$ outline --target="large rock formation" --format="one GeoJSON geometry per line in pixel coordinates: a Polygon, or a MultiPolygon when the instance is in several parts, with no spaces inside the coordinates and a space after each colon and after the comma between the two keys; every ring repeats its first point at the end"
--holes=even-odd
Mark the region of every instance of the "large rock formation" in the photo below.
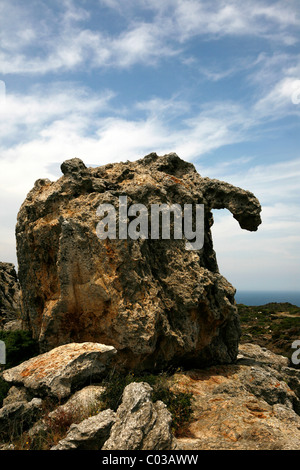
{"type": "Polygon", "coordinates": [[[236,359],[240,333],[239,322],[234,298],[235,288],[219,273],[210,230],[213,223],[212,209],[228,208],[243,229],[255,231],[260,223],[260,204],[252,193],[223,182],[199,176],[193,165],[182,160],[174,153],[160,157],[153,153],[137,161],[104,165],[97,168],[87,168],[81,160],[76,158],[64,162],[61,167],[64,176],[54,182],[45,179],[37,181],[20,208],[16,230],[20,281],[23,293],[24,320],[40,343],[42,352],[65,343],[89,341],[112,345],[117,349],[116,361],[126,367],[159,368],[171,364],[203,365],[217,363],[230,363],[236,359]],[[204,244],[201,250],[186,250],[186,239],[180,239],[99,239],[96,229],[100,219],[96,212],[100,204],[111,204],[118,209],[119,196],[127,196],[127,205],[143,204],[147,207],[156,204],[204,204],[204,244]]]}

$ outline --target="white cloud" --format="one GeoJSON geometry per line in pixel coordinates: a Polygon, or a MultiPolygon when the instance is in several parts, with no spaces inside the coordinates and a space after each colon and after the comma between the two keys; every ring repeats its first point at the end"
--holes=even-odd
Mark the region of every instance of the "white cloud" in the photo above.
{"type": "MultiPolygon", "coordinates": [[[[203,109],[192,119],[184,119],[185,113],[190,111],[188,104],[173,97],[169,100],[153,100],[137,103],[134,109],[146,114],[138,119],[129,115],[117,115],[113,108],[114,94],[109,90],[99,95],[70,83],[52,85],[45,94],[40,88],[34,88],[27,95],[7,94],[7,104],[0,127],[1,137],[0,156],[1,160],[0,189],[1,206],[4,210],[2,227],[4,231],[10,225],[10,238],[14,238],[14,221],[19,208],[36,179],[47,177],[51,179],[58,177],[60,164],[67,158],[78,157],[83,159],[86,164],[102,165],[109,162],[132,160],[143,156],[152,151],[162,154],[175,151],[184,159],[192,159],[213,149],[238,139],[239,132],[237,127],[239,110],[230,104],[222,110],[228,116],[225,122],[219,106],[215,116],[212,109],[203,109]],[[175,118],[180,117],[182,122],[173,127],[173,121],[164,118],[172,113],[175,118]]],[[[6,252],[0,253],[0,259],[7,256],[6,252]]]]}
{"type": "Polygon", "coordinates": [[[295,114],[300,116],[300,109],[296,106],[300,95],[300,80],[296,77],[285,77],[275,84],[254,106],[254,112],[259,114],[262,117],[266,115],[270,118],[273,114],[273,119],[277,119],[282,116],[286,116],[288,114],[295,114]]]}
{"type": "MultiPolygon", "coordinates": [[[[114,93],[109,90],[97,95],[89,90],[70,84],[52,84],[46,94],[37,88],[27,95],[7,94],[7,106],[0,123],[2,172],[0,176],[0,184],[3,189],[20,194],[30,189],[35,179],[49,176],[49,164],[62,161],[73,156],[89,159],[89,163],[102,164],[111,161],[134,159],[152,151],[162,154],[174,151],[184,159],[195,161],[213,150],[229,144],[246,141],[259,124],[249,110],[230,102],[206,104],[191,117],[191,109],[188,103],[172,96],[170,100],[154,99],[138,103],[132,108],[146,114],[138,118],[134,115],[118,113],[113,107],[114,93]]],[[[233,172],[230,163],[224,164],[219,168],[215,164],[213,169],[202,167],[199,173],[214,177],[222,174],[233,183],[239,182],[247,187],[249,181],[255,182],[255,190],[262,195],[272,197],[276,191],[272,185],[276,173],[278,182],[288,180],[287,192],[292,186],[296,189],[300,174],[299,161],[296,159],[287,163],[278,163],[272,167],[272,175],[262,166],[253,167],[247,174],[233,172]]],[[[239,159],[239,164],[244,164],[250,160],[239,159]]]]}
{"type": "Polygon", "coordinates": [[[217,0],[206,2],[197,0],[133,1],[124,2],[109,0],[99,2],[128,16],[126,26],[111,34],[104,25],[97,28],[91,24],[91,12],[84,3],[80,6],[69,0],[56,4],[57,10],[43,3],[37,3],[37,8],[25,8],[20,1],[13,3],[3,0],[1,10],[4,19],[1,34],[2,49],[0,53],[0,73],[7,74],[44,74],[48,72],[75,70],[87,64],[91,67],[114,67],[125,68],[139,63],[149,66],[164,58],[180,54],[182,61],[190,59],[182,47],[192,38],[207,35],[213,39],[225,36],[258,36],[283,43],[294,44],[298,38],[293,32],[300,23],[295,4],[292,0],[285,6],[278,2],[271,4],[248,0],[243,2],[217,0]],[[146,11],[151,11],[154,15],[149,19],[146,11]]]}
{"type": "Polygon", "coordinates": [[[296,34],[292,34],[291,29],[299,27],[300,21],[296,0],[290,0],[283,5],[281,1],[274,3],[249,0],[240,1],[236,0],[213,0],[209,2],[202,0],[151,0],[129,0],[125,3],[121,0],[100,0],[99,3],[108,7],[129,18],[134,10],[148,9],[154,13],[156,22],[161,24],[165,23],[165,30],[170,36],[176,36],[181,41],[186,41],[192,37],[207,34],[219,36],[234,35],[248,35],[265,37],[292,44],[298,40],[296,34]],[[278,31],[274,34],[274,26],[278,31]]]}
{"type": "Polygon", "coordinates": [[[290,205],[275,202],[273,206],[263,206],[262,217],[263,222],[256,233],[242,231],[233,217],[226,212],[220,211],[214,211],[215,224],[212,229],[214,248],[216,252],[220,271],[227,279],[240,289],[250,290],[298,290],[300,279],[300,255],[299,251],[300,237],[299,233],[300,227],[299,207],[294,203],[290,205]]]}
{"type": "Polygon", "coordinates": [[[107,90],[97,94],[71,83],[54,83],[46,87],[37,87],[28,94],[12,94],[8,88],[6,91],[5,103],[1,109],[0,132],[2,147],[9,138],[15,140],[17,135],[19,141],[29,140],[36,137],[39,132],[50,124],[66,117],[70,119],[77,116],[82,117],[82,123],[85,123],[85,116],[101,113],[110,109],[110,101],[115,95],[112,91],[107,90]]]}

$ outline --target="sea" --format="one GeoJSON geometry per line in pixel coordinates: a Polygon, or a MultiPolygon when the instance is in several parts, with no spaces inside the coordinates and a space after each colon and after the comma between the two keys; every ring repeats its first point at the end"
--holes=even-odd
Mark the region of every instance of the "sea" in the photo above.
{"type": "Polygon", "coordinates": [[[300,307],[300,291],[251,291],[237,290],[235,297],[235,299],[238,304],[242,304],[250,306],[260,306],[272,302],[280,303],[287,302],[299,307],[300,307]]]}

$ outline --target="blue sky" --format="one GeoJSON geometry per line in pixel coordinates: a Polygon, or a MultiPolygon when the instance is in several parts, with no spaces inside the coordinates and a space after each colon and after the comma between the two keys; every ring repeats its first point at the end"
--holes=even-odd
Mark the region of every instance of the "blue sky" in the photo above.
{"type": "Polygon", "coordinates": [[[0,0],[0,169],[0,261],[16,262],[14,228],[19,207],[37,179],[47,177],[55,181],[60,175],[60,165],[66,158],[79,157],[88,165],[101,165],[109,162],[135,160],[153,151],[161,155],[174,151],[183,159],[193,162],[201,175],[226,181],[253,192],[261,201],[263,223],[256,233],[242,231],[228,211],[214,211],[215,221],[213,235],[220,271],[239,290],[300,290],[300,132],[300,50],[299,46],[300,4],[298,0],[273,1],[267,0],[84,0],[0,0]]]}

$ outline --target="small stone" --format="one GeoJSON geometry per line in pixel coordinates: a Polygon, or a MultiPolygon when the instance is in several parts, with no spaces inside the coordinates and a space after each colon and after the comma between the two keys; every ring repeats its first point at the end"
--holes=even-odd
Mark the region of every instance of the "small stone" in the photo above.
{"type": "Polygon", "coordinates": [[[61,170],[64,175],[70,174],[79,173],[85,170],[87,168],[86,167],[82,160],[78,158],[73,158],[63,162],[61,166],[61,170]]]}

